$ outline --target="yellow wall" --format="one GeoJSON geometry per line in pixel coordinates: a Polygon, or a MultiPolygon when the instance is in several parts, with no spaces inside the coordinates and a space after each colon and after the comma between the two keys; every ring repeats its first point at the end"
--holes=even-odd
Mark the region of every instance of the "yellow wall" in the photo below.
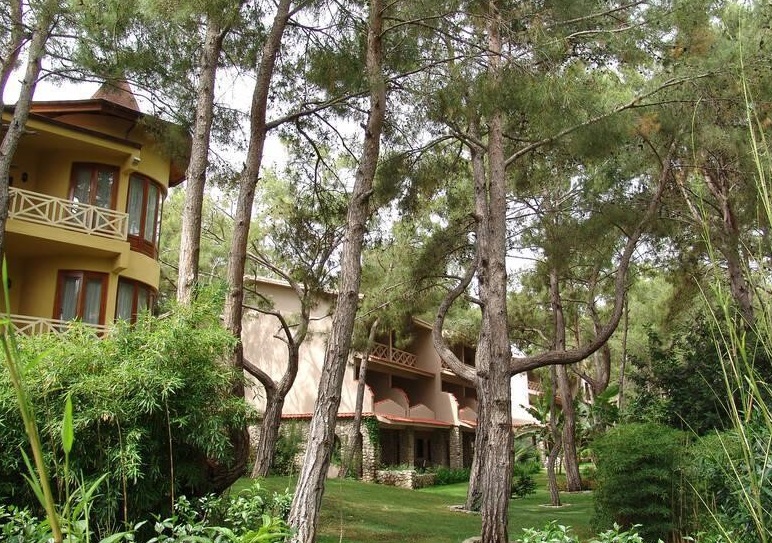
{"type": "MultiPolygon", "coordinates": [[[[118,280],[122,277],[141,282],[157,290],[159,285],[160,263],[145,255],[130,250],[128,241],[115,240],[38,224],[18,219],[10,219],[6,229],[13,238],[8,246],[9,275],[11,279],[10,300],[12,313],[45,318],[53,318],[58,272],[62,270],[78,270],[108,273],[108,285],[105,312],[106,323],[112,322],[115,311],[118,280]]],[[[27,125],[32,134],[23,137],[15,154],[11,173],[14,187],[65,199],[69,198],[72,164],[79,162],[107,164],[118,167],[120,172],[116,191],[115,210],[126,213],[130,174],[136,172],[153,179],[166,191],[171,163],[152,142],[146,140],[140,149],[130,143],[101,138],[97,135],[32,118],[27,125]],[[22,173],[27,173],[27,182],[22,182],[22,173]]],[[[136,141],[144,137],[142,129],[127,121],[99,115],[62,116],[59,120],[98,130],[112,136],[136,141]]]]}

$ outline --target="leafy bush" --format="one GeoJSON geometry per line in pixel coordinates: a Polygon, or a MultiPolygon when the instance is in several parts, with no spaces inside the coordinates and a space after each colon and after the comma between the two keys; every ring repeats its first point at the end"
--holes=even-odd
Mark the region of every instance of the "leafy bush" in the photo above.
{"type": "Polygon", "coordinates": [[[679,431],[653,423],[620,425],[612,429],[592,444],[597,457],[597,488],[594,495],[595,513],[593,520],[594,527],[599,530],[611,528],[615,523],[628,530],[637,523],[642,525],[640,532],[645,541],[656,542],[659,538],[667,539],[676,526],[672,505],[678,494],[677,479],[678,459],[685,450],[685,435],[679,431]]]}
{"type": "Polygon", "coordinates": [[[529,528],[523,529],[523,535],[515,541],[519,543],[579,543],[578,539],[575,535],[571,534],[571,527],[560,525],[555,521],[550,521],[543,529],[529,528]]]}
{"type": "Polygon", "coordinates": [[[271,471],[275,474],[282,475],[292,475],[296,470],[295,460],[301,449],[303,442],[303,437],[301,432],[297,425],[292,422],[283,426],[277,440],[271,471]]]}
{"type": "MultiPolygon", "coordinates": [[[[270,495],[256,483],[252,487],[234,496],[221,497],[210,495],[192,501],[182,496],[175,501],[172,517],[158,518],[151,523],[141,521],[128,530],[108,535],[101,543],[139,540],[151,543],[178,543],[196,541],[200,543],[233,543],[282,542],[291,534],[286,522],[287,505],[293,497],[287,493],[270,495]],[[273,513],[280,511],[282,516],[273,513]]],[[[14,543],[40,543],[50,541],[51,535],[47,523],[30,514],[29,510],[0,506],[0,533],[2,540],[14,543]]],[[[72,541],[89,541],[93,534],[85,533],[72,541]]]]}
{"type": "MultiPolygon", "coordinates": [[[[191,308],[176,308],[165,318],[142,317],[134,326],[120,325],[101,339],[87,328],[75,326],[63,335],[52,334],[19,338],[19,351],[25,383],[44,444],[48,444],[46,458],[56,489],[65,490],[63,453],[54,444],[60,443],[63,406],[68,395],[74,404],[74,442],[70,456],[69,474],[80,474],[78,483],[85,489],[107,474],[90,509],[102,532],[109,531],[111,526],[143,517],[147,511],[162,511],[172,491],[204,494],[208,487],[207,466],[210,461],[227,462],[231,456],[230,429],[243,427],[252,417],[244,400],[231,395],[233,383],[242,378],[221,362],[233,345],[233,338],[219,323],[220,306],[213,295],[203,295],[191,308]]],[[[18,449],[29,450],[17,404],[4,367],[0,381],[0,501],[35,508],[37,501],[22,476],[26,471],[18,449]]]]}
{"type": "Polygon", "coordinates": [[[533,493],[536,491],[536,483],[534,477],[541,469],[539,462],[535,460],[529,460],[513,464],[513,475],[511,493],[513,497],[521,498],[533,493]]]}
{"type": "Polygon", "coordinates": [[[445,485],[463,482],[467,482],[470,477],[470,468],[465,468],[453,469],[445,467],[437,467],[434,471],[435,477],[434,482],[435,486],[445,485]]]}
{"type": "Polygon", "coordinates": [[[515,441],[513,452],[513,465],[512,463],[513,474],[511,486],[511,496],[519,499],[535,492],[537,486],[534,477],[541,469],[541,465],[537,449],[529,442],[524,440],[515,441]]]}
{"type": "Polygon", "coordinates": [[[688,511],[692,516],[687,519],[694,529],[708,529],[707,534],[725,532],[731,534],[732,541],[738,543],[749,543],[758,541],[757,525],[772,526],[772,474],[770,470],[770,451],[772,447],[772,438],[769,427],[754,420],[744,425],[742,436],[735,430],[700,438],[690,449],[684,469],[687,485],[686,498],[691,506],[688,511]],[[751,493],[754,487],[758,488],[751,501],[742,498],[744,493],[751,493]]]}
{"type": "MultiPolygon", "coordinates": [[[[543,529],[528,528],[524,529],[524,535],[515,541],[519,543],[579,543],[579,539],[571,533],[571,527],[560,525],[555,521],[551,521],[543,529]]],[[[623,531],[621,526],[614,524],[612,528],[601,533],[589,541],[589,543],[643,543],[643,540],[636,530],[641,526],[635,525],[628,531],[623,531]]]]}

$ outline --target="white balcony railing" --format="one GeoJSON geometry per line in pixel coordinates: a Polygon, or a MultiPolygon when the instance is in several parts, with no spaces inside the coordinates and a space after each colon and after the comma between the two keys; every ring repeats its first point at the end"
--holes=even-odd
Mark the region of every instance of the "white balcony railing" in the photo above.
{"type": "Polygon", "coordinates": [[[16,219],[119,240],[126,240],[128,228],[128,214],[105,208],[80,203],[39,193],[13,187],[9,189],[9,217],[16,219]]]}
{"type": "MultiPolygon", "coordinates": [[[[29,316],[25,315],[11,314],[10,320],[14,327],[16,332],[31,335],[36,335],[48,333],[61,333],[74,324],[74,321],[69,321],[29,316]]],[[[92,329],[99,335],[103,334],[109,327],[102,325],[83,324],[92,329]]]]}

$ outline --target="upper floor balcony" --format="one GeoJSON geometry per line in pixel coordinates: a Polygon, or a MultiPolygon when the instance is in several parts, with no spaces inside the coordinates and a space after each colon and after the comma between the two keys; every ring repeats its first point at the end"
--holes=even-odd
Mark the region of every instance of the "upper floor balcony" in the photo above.
{"type": "Polygon", "coordinates": [[[73,201],[13,187],[9,187],[9,218],[102,237],[124,241],[128,238],[129,214],[98,206],[73,201]]]}
{"type": "MultiPolygon", "coordinates": [[[[36,335],[50,333],[63,333],[77,321],[37,317],[33,316],[16,314],[10,314],[9,319],[16,332],[29,335],[36,335]]],[[[94,330],[96,334],[101,335],[105,333],[108,329],[107,325],[89,324],[84,323],[84,326],[94,330]]]]}
{"type": "Polygon", "coordinates": [[[395,348],[393,346],[375,342],[370,355],[371,360],[386,366],[392,370],[396,370],[399,373],[415,374],[423,376],[431,376],[434,374],[421,368],[417,365],[418,359],[417,355],[406,351],[395,348]]]}

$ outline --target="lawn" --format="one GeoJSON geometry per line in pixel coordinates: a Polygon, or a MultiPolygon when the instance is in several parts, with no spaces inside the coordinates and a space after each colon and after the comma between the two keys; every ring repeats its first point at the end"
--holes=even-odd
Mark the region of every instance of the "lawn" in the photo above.
{"type": "MultiPolygon", "coordinates": [[[[344,479],[329,479],[327,483],[322,509],[318,543],[342,542],[347,543],[385,542],[456,543],[480,532],[480,516],[449,510],[448,506],[463,503],[467,485],[461,484],[435,487],[414,491],[344,479]]],[[[543,506],[549,502],[545,478],[541,475],[536,493],[526,498],[511,500],[509,517],[510,535],[514,540],[524,527],[542,526],[553,519],[573,527],[575,532],[582,537],[590,537],[589,520],[592,514],[592,499],[590,493],[562,494],[562,500],[569,505],[556,509],[543,506]]],[[[267,488],[279,491],[294,485],[295,481],[292,477],[270,477],[261,483],[267,488]]],[[[242,479],[232,489],[236,491],[251,484],[251,479],[242,479]]]]}

